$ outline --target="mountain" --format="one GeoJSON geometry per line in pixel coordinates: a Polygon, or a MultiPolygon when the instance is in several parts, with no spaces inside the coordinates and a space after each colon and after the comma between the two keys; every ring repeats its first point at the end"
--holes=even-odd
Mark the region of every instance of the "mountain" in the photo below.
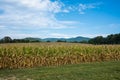
{"type": "Polygon", "coordinates": [[[84,37],[78,36],[80,37],[71,38],[67,39],[67,42],[79,42],[83,41],[87,41],[91,38],[84,37]]]}
{"type": "Polygon", "coordinates": [[[62,41],[71,42],[75,42],[88,41],[90,38],[78,36],[79,37],[69,38],[43,38],[45,39],[38,38],[34,38],[30,37],[24,38],[25,40],[36,41],[40,41],[45,42],[50,41],[51,42],[62,41]]]}
{"type": "Polygon", "coordinates": [[[59,40],[62,41],[66,41],[66,39],[64,38],[46,38],[41,40],[43,41],[47,42],[45,41],[55,42],[59,40]]]}
{"type": "Polygon", "coordinates": [[[35,41],[42,41],[41,38],[39,38],[27,37],[28,38],[24,38],[24,40],[35,41]]]}

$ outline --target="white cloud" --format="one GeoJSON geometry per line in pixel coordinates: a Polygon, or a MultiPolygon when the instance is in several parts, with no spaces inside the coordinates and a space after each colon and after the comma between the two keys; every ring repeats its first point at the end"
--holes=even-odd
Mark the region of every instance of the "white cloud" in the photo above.
{"type": "MultiPolygon", "coordinates": [[[[0,14],[0,24],[6,26],[14,28],[14,27],[23,28],[21,29],[26,28],[26,29],[29,28],[40,28],[38,29],[43,28],[50,28],[55,29],[53,28],[57,29],[66,28],[70,26],[69,24],[64,22],[65,21],[60,21],[56,19],[55,14],[61,12],[70,12],[66,9],[62,9],[63,3],[62,3],[59,1],[55,1],[53,2],[49,0],[2,0],[4,1],[0,1],[0,9],[4,10],[4,12],[1,16],[0,14]]],[[[71,22],[72,24],[72,21],[71,22]]]]}
{"type": "Polygon", "coordinates": [[[73,35],[64,34],[58,33],[52,33],[48,35],[50,36],[48,37],[60,38],[69,38],[73,36],[73,35]]]}
{"type": "Polygon", "coordinates": [[[79,5],[79,9],[78,10],[80,14],[85,14],[85,10],[90,9],[96,8],[103,3],[96,3],[84,4],[80,3],[79,5]]]}
{"type": "MultiPolygon", "coordinates": [[[[67,33],[54,32],[49,33],[48,31],[49,34],[45,34],[47,35],[41,38],[69,38],[78,36],[79,35],[67,33]]],[[[42,36],[42,35],[41,34],[41,36],[42,36]]]]}
{"type": "Polygon", "coordinates": [[[2,25],[1,26],[0,24],[0,29],[2,29],[6,27],[2,25]]]}
{"type": "Polygon", "coordinates": [[[99,34],[95,33],[97,34],[81,34],[81,36],[91,38],[93,38],[97,36],[101,36],[105,37],[110,34],[99,34]]]}
{"type": "Polygon", "coordinates": [[[50,12],[54,12],[55,13],[60,11],[62,6],[63,5],[59,3],[61,2],[56,1],[52,2],[49,0],[6,0],[3,2],[6,2],[10,4],[14,4],[13,5],[18,7],[16,8],[22,8],[20,7],[24,8],[37,10],[41,11],[50,12]]]}

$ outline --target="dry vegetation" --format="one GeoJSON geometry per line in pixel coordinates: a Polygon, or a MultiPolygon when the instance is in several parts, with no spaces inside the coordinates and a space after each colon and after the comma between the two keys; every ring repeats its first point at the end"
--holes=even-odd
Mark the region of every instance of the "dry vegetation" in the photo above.
{"type": "Polygon", "coordinates": [[[0,68],[25,68],[30,67],[47,66],[56,66],[68,64],[77,64],[83,62],[87,62],[104,61],[108,61],[113,60],[117,61],[120,60],[120,45],[95,45],[71,43],[13,43],[11,44],[0,44],[0,68]]]}

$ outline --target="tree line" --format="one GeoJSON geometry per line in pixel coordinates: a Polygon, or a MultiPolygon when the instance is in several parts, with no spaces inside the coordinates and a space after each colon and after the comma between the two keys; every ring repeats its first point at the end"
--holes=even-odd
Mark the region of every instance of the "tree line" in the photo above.
{"type": "Polygon", "coordinates": [[[33,41],[25,39],[12,39],[11,37],[7,36],[6,36],[0,40],[0,43],[23,43],[36,42],[41,42],[37,40],[35,40],[33,41]]]}
{"type": "MultiPolygon", "coordinates": [[[[98,36],[87,41],[82,41],[80,42],[74,41],[74,43],[82,43],[95,44],[120,44],[120,33],[116,34],[111,34],[106,37],[100,36],[98,36]]],[[[42,42],[38,40],[30,41],[32,40],[22,39],[11,39],[11,37],[7,36],[6,36],[0,40],[0,43],[23,43],[36,42],[42,42]]],[[[68,41],[57,40],[59,41],[55,41],[58,42],[66,42],[68,41]]],[[[49,42],[51,41],[47,41],[45,42],[49,42]]]]}
{"type": "Polygon", "coordinates": [[[108,37],[98,36],[89,40],[88,43],[93,44],[120,44],[120,33],[118,34],[113,34],[106,36],[108,37]]]}

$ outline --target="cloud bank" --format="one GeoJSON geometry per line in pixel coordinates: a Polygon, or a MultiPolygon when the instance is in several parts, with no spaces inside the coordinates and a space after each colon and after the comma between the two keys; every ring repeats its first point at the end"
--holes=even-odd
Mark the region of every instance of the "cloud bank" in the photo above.
{"type": "Polygon", "coordinates": [[[49,0],[3,0],[5,1],[0,1],[0,10],[4,11],[3,12],[0,16],[0,25],[10,26],[14,27],[18,26],[16,27],[34,27],[38,28],[36,27],[43,28],[66,28],[67,25],[68,24],[63,22],[63,23],[55,18],[55,14],[60,12],[64,12],[64,10],[62,10],[62,3],[58,1],[55,1],[53,2],[49,0]]]}
{"type": "Polygon", "coordinates": [[[49,0],[0,0],[0,35],[3,36],[9,35],[13,37],[25,37],[29,36],[36,37],[45,37],[44,35],[49,34],[46,37],[51,36],[56,37],[68,37],[72,36],[67,34],[61,33],[62,34],[58,33],[59,32],[53,34],[53,32],[51,32],[43,33],[43,36],[41,33],[43,29],[55,29],[53,30],[59,29],[64,30],[62,29],[75,28],[77,27],[75,25],[80,23],[81,22],[73,21],[68,21],[70,20],[64,21],[59,20],[54,16],[59,13],[69,13],[71,11],[78,11],[81,13],[79,14],[84,14],[84,12],[86,9],[95,8],[96,4],[79,4],[79,6],[72,6],[74,7],[69,6],[65,7],[67,6],[59,0],[53,0],[55,1],[49,0]]]}

